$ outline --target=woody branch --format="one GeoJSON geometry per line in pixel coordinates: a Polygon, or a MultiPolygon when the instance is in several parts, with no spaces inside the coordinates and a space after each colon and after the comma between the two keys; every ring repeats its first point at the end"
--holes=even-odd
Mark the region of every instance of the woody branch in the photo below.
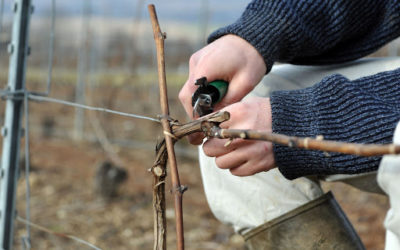
{"type": "Polygon", "coordinates": [[[400,154],[400,145],[390,144],[364,144],[340,142],[327,140],[323,140],[323,135],[315,137],[317,138],[287,136],[285,135],[261,131],[251,130],[229,129],[222,129],[217,126],[213,126],[208,124],[203,124],[203,129],[209,138],[210,137],[225,139],[233,139],[237,138],[255,140],[261,140],[268,141],[290,147],[312,150],[318,150],[326,152],[333,152],[363,156],[367,157],[374,156],[379,156],[389,154],[400,154]]]}
{"type": "MultiPolygon", "coordinates": [[[[169,119],[169,108],[167,96],[166,76],[165,69],[164,44],[166,37],[165,33],[162,34],[158,21],[154,5],[149,5],[148,8],[150,15],[153,31],[154,38],[156,45],[157,56],[158,76],[160,95],[160,101],[162,113],[161,121],[165,137],[164,139],[168,155],[168,161],[171,171],[171,176],[174,198],[177,244],[177,250],[184,250],[183,220],[182,207],[182,200],[183,190],[180,183],[175,154],[173,140],[171,136],[171,129],[169,119]]],[[[165,187],[164,181],[165,173],[165,166],[166,160],[159,166],[163,169],[163,173],[159,177],[156,173],[154,176],[154,192],[156,196],[153,201],[155,212],[156,225],[155,234],[156,240],[154,244],[154,249],[166,249],[165,205],[165,197],[164,193],[165,187]],[[157,226],[161,223],[161,227],[157,226]]]]}

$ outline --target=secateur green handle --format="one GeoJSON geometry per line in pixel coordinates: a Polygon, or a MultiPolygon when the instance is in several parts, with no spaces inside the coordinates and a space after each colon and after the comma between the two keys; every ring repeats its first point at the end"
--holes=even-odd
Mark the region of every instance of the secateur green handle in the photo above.
{"type": "Polygon", "coordinates": [[[218,92],[218,99],[214,102],[213,100],[213,105],[220,102],[226,94],[228,90],[228,82],[221,80],[217,80],[209,83],[209,86],[215,87],[218,92]]]}
{"type": "Polygon", "coordinates": [[[193,117],[196,117],[196,113],[200,117],[208,114],[213,112],[214,105],[221,101],[226,94],[228,89],[228,82],[222,80],[218,80],[210,82],[208,82],[206,77],[203,77],[195,81],[195,85],[199,86],[197,90],[194,93],[192,97],[193,117]]]}

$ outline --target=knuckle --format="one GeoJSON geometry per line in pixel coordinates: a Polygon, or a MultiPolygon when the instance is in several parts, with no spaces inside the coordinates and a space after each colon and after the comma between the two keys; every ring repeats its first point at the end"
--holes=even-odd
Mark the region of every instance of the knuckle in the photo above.
{"type": "Polygon", "coordinates": [[[222,169],[226,169],[227,168],[224,163],[225,163],[223,159],[221,157],[217,157],[215,160],[216,165],[220,168],[222,169]]]}
{"type": "Polygon", "coordinates": [[[234,110],[234,115],[238,118],[240,119],[247,116],[249,110],[248,109],[248,104],[244,103],[245,102],[240,102],[236,104],[233,110],[234,110]]]}
{"type": "Polygon", "coordinates": [[[192,54],[189,60],[189,66],[190,68],[194,67],[198,64],[199,58],[197,51],[195,54],[194,52],[193,56],[192,54]]]}
{"type": "Polygon", "coordinates": [[[233,168],[229,170],[232,175],[241,177],[244,176],[245,176],[242,172],[240,168],[233,168]]]}
{"type": "Polygon", "coordinates": [[[243,92],[248,93],[252,91],[253,90],[253,86],[250,84],[243,84],[243,92]]]}
{"type": "Polygon", "coordinates": [[[181,102],[181,103],[185,103],[187,98],[187,94],[184,88],[182,89],[181,89],[178,95],[178,97],[181,102]]]}
{"type": "Polygon", "coordinates": [[[256,165],[252,167],[254,168],[249,169],[248,174],[249,175],[253,175],[263,171],[264,166],[261,164],[254,164],[256,165]]]}
{"type": "Polygon", "coordinates": [[[202,138],[198,138],[194,139],[191,141],[189,142],[193,145],[200,145],[202,142],[202,138]]]}
{"type": "Polygon", "coordinates": [[[190,105],[191,101],[191,91],[192,91],[189,84],[189,79],[184,85],[181,90],[180,90],[178,94],[178,98],[181,102],[183,104],[188,106],[192,106],[190,105]]]}
{"type": "Polygon", "coordinates": [[[210,150],[210,148],[207,144],[206,142],[204,145],[203,143],[203,150],[204,154],[210,157],[212,157],[212,150],[210,150]]]}
{"type": "Polygon", "coordinates": [[[204,138],[202,134],[198,133],[193,133],[195,134],[192,134],[188,136],[189,142],[193,145],[200,145],[202,142],[203,138],[204,138]]]}

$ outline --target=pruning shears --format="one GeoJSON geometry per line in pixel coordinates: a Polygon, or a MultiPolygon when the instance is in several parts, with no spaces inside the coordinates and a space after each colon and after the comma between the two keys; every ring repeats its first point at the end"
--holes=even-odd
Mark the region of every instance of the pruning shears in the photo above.
{"type": "Polygon", "coordinates": [[[206,77],[203,77],[196,80],[195,85],[199,86],[192,96],[193,118],[200,117],[212,113],[214,109],[215,104],[221,101],[227,92],[228,88],[228,82],[220,80],[212,81],[213,82],[208,82],[206,77]]]}

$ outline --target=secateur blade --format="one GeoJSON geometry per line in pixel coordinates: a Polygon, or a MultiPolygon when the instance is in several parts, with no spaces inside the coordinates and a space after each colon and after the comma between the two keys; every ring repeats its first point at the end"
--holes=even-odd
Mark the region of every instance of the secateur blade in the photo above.
{"type": "Polygon", "coordinates": [[[194,105],[193,110],[193,118],[197,118],[197,116],[200,117],[213,112],[212,101],[212,99],[210,95],[206,94],[199,94],[199,95],[194,105]]]}

